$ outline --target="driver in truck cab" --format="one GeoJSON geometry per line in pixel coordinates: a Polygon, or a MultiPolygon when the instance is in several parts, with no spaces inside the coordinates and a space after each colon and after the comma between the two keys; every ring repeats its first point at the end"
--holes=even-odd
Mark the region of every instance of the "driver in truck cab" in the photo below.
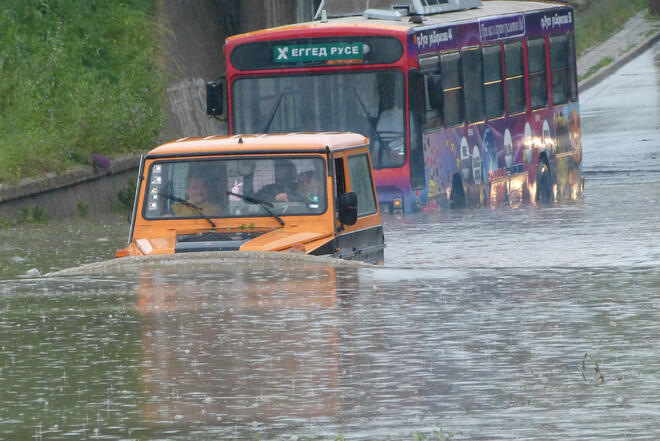
{"type": "Polygon", "coordinates": [[[208,201],[208,187],[204,178],[198,174],[192,173],[187,176],[186,195],[186,202],[176,202],[172,207],[172,211],[176,217],[196,216],[196,212],[193,206],[197,208],[206,215],[219,215],[221,212],[220,205],[208,201]]]}

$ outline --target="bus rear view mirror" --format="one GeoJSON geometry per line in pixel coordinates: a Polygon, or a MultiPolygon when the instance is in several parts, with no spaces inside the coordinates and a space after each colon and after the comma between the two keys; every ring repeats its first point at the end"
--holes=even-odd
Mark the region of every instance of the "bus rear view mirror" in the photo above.
{"type": "Polygon", "coordinates": [[[223,120],[227,118],[226,91],[226,80],[224,76],[219,79],[206,83],[207,105],[207,114],[223,120]]]}
{"type": "Polygon", "coordinates": [[[358,212],[358,205],[357,194],[353,192],[349,192],[340,195],[338,199],[338,211],[339,221],[344,225],[353,225],[357,222],[358,212]]]}

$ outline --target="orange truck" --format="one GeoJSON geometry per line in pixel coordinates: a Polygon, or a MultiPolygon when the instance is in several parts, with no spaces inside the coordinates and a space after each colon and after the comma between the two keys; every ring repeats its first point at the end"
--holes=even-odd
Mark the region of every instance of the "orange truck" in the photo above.
{"type": "Polygon", "coordinates": [[[274,135],[211,136],[203,138],[186,138],[158,146],[141,159],[136,195],[127,247],[117,251],[116,257],[214,251],[292,251],[382,264],[384,253],[384,233],[372,173],[368,138],[354,133],[294,133],[274,135]]]}

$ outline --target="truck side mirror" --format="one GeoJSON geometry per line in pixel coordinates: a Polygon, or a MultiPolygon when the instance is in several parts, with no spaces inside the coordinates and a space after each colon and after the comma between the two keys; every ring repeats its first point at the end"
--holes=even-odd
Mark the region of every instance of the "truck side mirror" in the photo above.
{"type": "Polygon", "coordinates": [[[338,198],[338,211],[339,221],[344,225],[353,225],[357,222],[358,212],[358,205],[357,194],[353,192],[341,194],[338,198]]]}
{"type": "Polygon", "coordinates": [[[227,89],[226,78],[221,76],[219,79],[206,83],[207,105],[207,114],[223,120],[227,118],[226,93],[227,89]]]}

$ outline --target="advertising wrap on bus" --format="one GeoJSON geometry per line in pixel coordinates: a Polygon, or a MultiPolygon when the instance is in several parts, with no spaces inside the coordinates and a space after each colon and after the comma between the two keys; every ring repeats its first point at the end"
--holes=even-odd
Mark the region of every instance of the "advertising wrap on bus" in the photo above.
{"type": "Polygon", "coordinates": [[[572,7],[551,3],[500,0],[485,3],[480,7],[461,11],[410,17],[372,20],[363,16],[338,18],[230,37],[226,44],[227,61],[226,94],[227,104],[217,103],[209,109],[227,109],[231,133],[268,133],[306,131],[351,131],[368,136],[380,206],[385,210],[408,212],[455,208],[558,201],[578,199],[582,193],[580,120],[575,61],[574,18],[572,7]]]}
{"type": "Polygon", "coordinates": [[[433,29],[420,29],[409,39],[408,56],[415,58],[438,54],[438,68],[427,76],[442,75],[444,85],[441,109],[435,109],[443,121],[433,115],[433,107],[425,109],[424,151],[426,194],[418,193],[416,202],[428,211],[445,205],[476,206],[505,204],[516,205],[526,201],[576,199],[582,193],[581,160],[581,144],[571,9],[563,12],[515,14],[478,20],[473,23],[433,29]],[[455,178],[460,178],[464,195],[452,197],[452,191],[458,192],[455,178]],[[527,47],[527,58],[523,50],[523,40],[527,47]],[[546,52],[550,53],[550,63],[546,63],[546,52]],[[483,104],[472,104],[483,97],[483,104]],[[480,52],[475,58],[471,52],[480,52]],[[529,104],[524,103],[529,94],[529,104]]]}

